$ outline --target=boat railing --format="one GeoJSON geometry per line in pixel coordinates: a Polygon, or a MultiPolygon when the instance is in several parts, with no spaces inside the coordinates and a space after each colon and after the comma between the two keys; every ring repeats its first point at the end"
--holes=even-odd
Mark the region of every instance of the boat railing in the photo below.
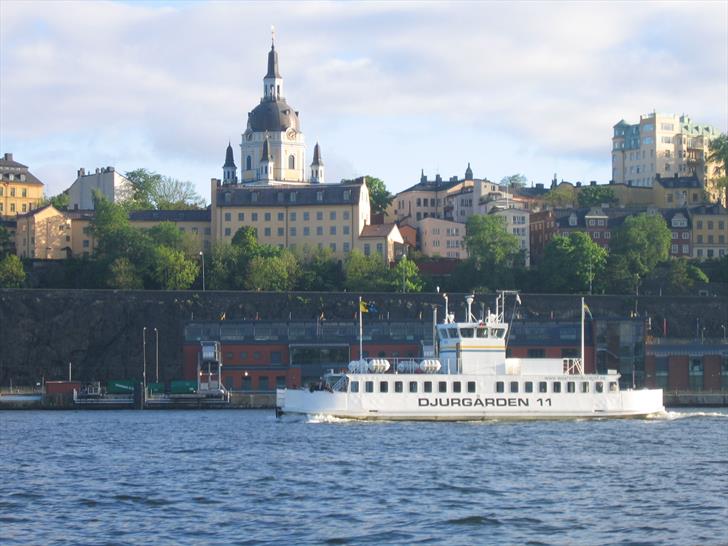
{"type": "Polygon", "coordinates": [[[581,358],[563,358],[563,369],[565,374],[574,375],[584,375],[584,369],[583,362],[581,358]]]}
{"type": "Polygon", "coordinates": [[[342,375],[331,387],[332,391],[337,392],[346,392],[348,389],[348,378],[346,375],[342,375]]]}

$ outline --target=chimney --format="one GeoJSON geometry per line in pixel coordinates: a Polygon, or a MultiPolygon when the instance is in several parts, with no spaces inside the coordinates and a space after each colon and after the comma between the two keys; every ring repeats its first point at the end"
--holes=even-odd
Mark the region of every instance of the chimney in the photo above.
{"type": "Polygon", "coordinates": [[[11,153],[5,153],[4,155],[4,159],[7,161],[13,161],[13,154],[11,153]]]}
{"type": "Polygon", "coordinates": [[[78,177],[86,176],[85,175],[85,168],[79,168],[78,171],[78,177]]]}
{"type": "Polygon", "coordinates": [[[591,181],[590,182],[590,186],[596,186],[597,184],[598,183],[594,180],[593,180],[591,181]]]}

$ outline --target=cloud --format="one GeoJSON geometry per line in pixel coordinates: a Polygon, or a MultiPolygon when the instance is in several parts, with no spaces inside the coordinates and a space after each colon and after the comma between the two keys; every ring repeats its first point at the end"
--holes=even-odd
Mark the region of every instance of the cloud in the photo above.
{"type": "MultiPolygon", "coordinates": [[[[299,111],[310,147],[317,139],[334,162],[327,172],[329,181],[368,172],[396,182],[398,190],[415,182],[421,165],[459,174],[467,154],[483,156],[483,175],[492,178],[519,171],[537,179],[549,176],[557,165],[568,179],[609,178],[611,126],[622,117],[630,121],[651,110],[690,114],[696,120],[728,130],[728,4],[711,2],[625,3],[445,3],[379,2],[251,3],[25,2],[6,0],[0,4],[0,141],[22,161],[57,174],[50,166],[64,164],[90,167],[111,164],[122,170],[143,166],[196,182],[206,196],[210,176],[219,176],[227,139],[238,142],[249,112],[259,101],[272,22],[275,26],[287,99],[299,111]]],[[[54,192],[67,182],[51,176],[54,192]]]]}

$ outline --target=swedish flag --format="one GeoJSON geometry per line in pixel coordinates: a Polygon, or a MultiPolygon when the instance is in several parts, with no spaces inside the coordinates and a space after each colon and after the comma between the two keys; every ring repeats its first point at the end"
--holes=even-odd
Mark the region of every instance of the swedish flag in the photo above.
{"type": "Polygon", "coordinates": [[[359,306],[360,312],[365,313],[369,312],[368,303],[362,300],[359,302],[359,306]]]}
{"type": "Polygon", "coordinates": [[[585,302],[583,306],[584,307],[584,311],[588,316],[592,321],[593,319],[593,317],[591,312],[587,304],[585,302]]]}

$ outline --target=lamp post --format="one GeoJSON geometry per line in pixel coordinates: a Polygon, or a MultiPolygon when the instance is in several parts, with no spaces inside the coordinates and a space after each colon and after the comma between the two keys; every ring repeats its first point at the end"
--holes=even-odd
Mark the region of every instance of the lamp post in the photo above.
{"type": "Polygon", "coordinates": [[[205,263],[203,250],[198,253],[201,258],[202,270],[202,288],[204,292],[205,290],[205,263]]]}
{"type": "MultiPolygon", "coordinates": [[[[145,325],[143,328],[143,397],[146,390],[146,331],[147,329],[145,325]]],[[[143,408],[143,403],[142,406],[143,408]]]]}
{"type": "Polygon", "coordinates": [[[721,328],[723,332],[723,341],[726,342],[726,325],[721,325],[721,328]]]}
{"type": "Polygon", "coordinates": [[[158,340],[159,342],[158,334],[158,330],[156,327],[154,328],[155,334],[156,348],[155,353],[156,351],[156,382],[159,383],[159,345],[158,340]]]}

